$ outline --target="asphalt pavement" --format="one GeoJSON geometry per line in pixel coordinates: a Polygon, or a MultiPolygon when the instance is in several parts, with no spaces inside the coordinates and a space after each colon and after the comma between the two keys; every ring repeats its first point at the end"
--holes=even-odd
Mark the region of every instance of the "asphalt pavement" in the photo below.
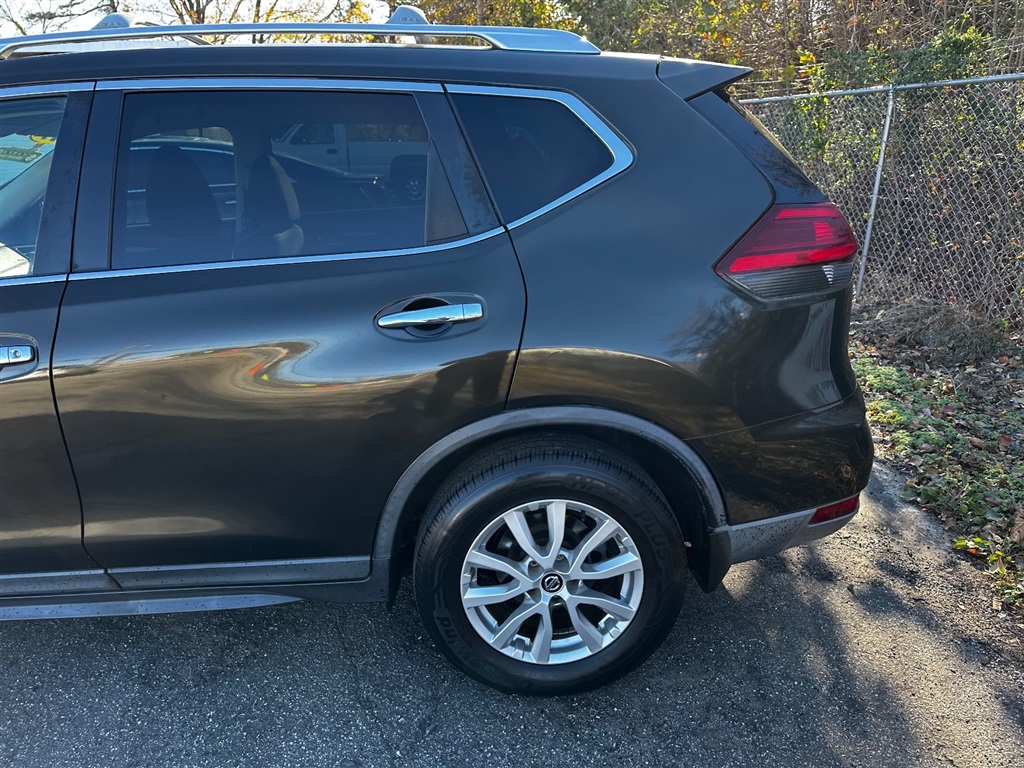
{"type": "Polygon", "coordinates": [[[419,623],[408,586],[392,611],[378,605],[339,606],[307,603],[217,613],[2,623],[0,627],[0,766],[56,768],[198,766],[531,766],[973,766],[1021,768],[1024,759],[1024,618],[994,611],[981,575],[949,551],[942,532],[928,515],[898,502],[898,479],[883,468],[877,472],[855,523],[826,541],[732,569],[722,589],[706,596],[692,585],[677,627],[660,652],[623,681],[585,695],[552,699],[519,698],[494,692],[458,674],[434,649],[419,623]]]}

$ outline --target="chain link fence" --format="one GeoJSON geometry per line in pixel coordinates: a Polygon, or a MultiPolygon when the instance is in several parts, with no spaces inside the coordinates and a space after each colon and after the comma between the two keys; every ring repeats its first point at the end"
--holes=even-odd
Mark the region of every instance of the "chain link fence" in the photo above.
{"type": "Polygon", "coordinates": [[[809,175],[846,214],[860,241],[858,298],[883,303],[928,300],[948,302],[1024,329],[1024,73],[1016,75],[748,100],[743,103],[782,141],[809,175]]]}

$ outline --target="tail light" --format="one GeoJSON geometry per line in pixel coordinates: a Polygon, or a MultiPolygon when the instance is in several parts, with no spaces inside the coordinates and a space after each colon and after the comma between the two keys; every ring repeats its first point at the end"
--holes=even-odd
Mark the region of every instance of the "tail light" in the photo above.
{"type": "Polygon", "coordinates": [[[853,260],[858,248],[855,236],[841,212],[831,203],[773,206],[714,267],[719,275],[738,284],[756,296],[765,299],[780,299],[828,291],[849,286],[853,271],[853,260]]]}
{"type": "Polygon", "coordinates": [[[818,508],[811,517],[809,524],[814,524],[826,522],[850,515],[857,511],[859,504],[859,493],[858,495],[839,502],[818,508]]]}

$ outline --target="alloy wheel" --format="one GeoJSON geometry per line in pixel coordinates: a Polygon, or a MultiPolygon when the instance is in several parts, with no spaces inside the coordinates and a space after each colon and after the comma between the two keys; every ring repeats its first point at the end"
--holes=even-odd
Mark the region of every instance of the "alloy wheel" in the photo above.
{"type": "Polygon", "coordinates": [[[551,499],[522,504],[499,515],[475,539],[464,560],[461,575],[461,602],[473,628],[493,649],[518,660],[544,665],[561,664],[585,659],[611,645],[627,628],[638,610],[644,589],[644,570],[639,551],[626,530],[608,514],[588,504],[564,499],[551,499]]]}

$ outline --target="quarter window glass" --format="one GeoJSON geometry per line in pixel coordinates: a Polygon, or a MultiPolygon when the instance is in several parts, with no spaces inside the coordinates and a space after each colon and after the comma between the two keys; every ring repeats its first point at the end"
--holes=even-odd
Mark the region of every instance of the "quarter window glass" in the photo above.
{"type": "Polygon", "coordinates": [[[614,158],[602,141],[571,111],[559,102],[545,99],[457,94],[452,97],[505,222],[512,222],[547,205],[589,181],[611,166],[614,158]]]}
{"type": "Polygon", "coordinates": [[[64,97],[0,101],[0,278],[27,276],[33,273],[40,224],[54,150],[57,142],[65,104],[64,97]]]}
{"type": "Polygon", "coordinates": [[[126,95],[115,181],[115,211],[111,262],[114,269],[402,249],[465,236],[466,230],[453,195],[412,94],[311,91],[205,91],[126,95]]]}

